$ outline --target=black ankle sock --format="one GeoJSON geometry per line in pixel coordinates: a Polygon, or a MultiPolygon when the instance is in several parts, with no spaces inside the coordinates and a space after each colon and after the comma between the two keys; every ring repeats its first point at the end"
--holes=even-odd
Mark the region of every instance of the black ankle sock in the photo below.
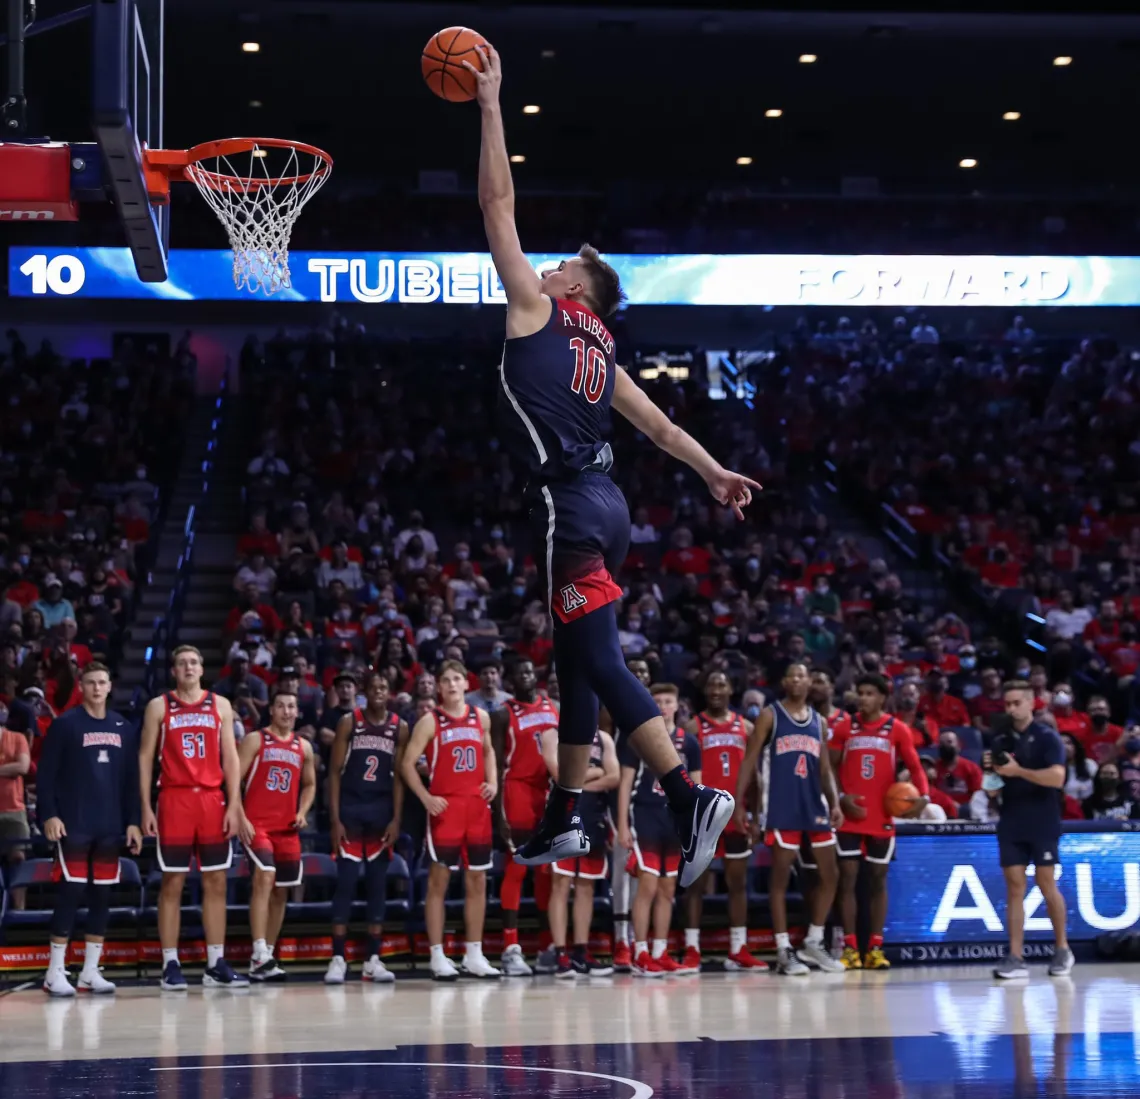
{"type": "Polygon", "coordinates": [[[368,942],[369,958],[373,956],[379,956],[381,951],[381,942],[379,938],[369,934],[368,942]]]}
{"type": "Polygon", "coordinates": [[[343,958],[345,957],[346,936],[333,935],[333,955],[343,958]]]}
{"type": "Polygon", "coordinates": [[[660,784],[665,793],[671,808],[677,811],[683,811],[691,809],[696,799],[695,787],[687,771],[683,765],[679,765],[671,771],[660,777],[660,784]]]}
{"type": "Polygon", "coordinates": [[[548,819],[560,826],[569,826],[570,821],[576,814],[581,794],[581,790],[570,790],[556,783],[551,791],[548,812],[548,819]]]}
{"type": "Polygon", "coordinates": [[[574,944],[572,951],[572,959],[579,962],[583,962],[586,960],[587,952],[587,946],[584,944],[574,944]]]}

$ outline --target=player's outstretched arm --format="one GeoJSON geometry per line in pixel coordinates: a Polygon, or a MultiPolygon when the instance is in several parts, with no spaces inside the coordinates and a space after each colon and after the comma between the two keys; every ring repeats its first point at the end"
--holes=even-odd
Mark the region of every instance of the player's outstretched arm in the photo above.
{"type": "Polygon", "coordinates": [[[501,79],[501,63],[497,51],[490,45],[482,49],[483,67],[481,71],[468,62],[463,63],[475,77],[482,122],[482,132],[478,184],[479,200],[492,257],[508,300],[508,336],[510,332],[512,313],[537,313],[550,308],[549,300],[543,298],[539,278],[523,252],[515,226],[514,192],[499,98],[501,79]]]}
{"type": "Polygon", "coordinates": [[[740,474],[724,469],[701,444],[668,418],[636,384],[622,368],[617,373],[611,406],[644,434],[657,446],[698,473],[706,483],[712,496],[720,503],[731,508],[738,519],[743,519],[743,508],[752,501],[752,489],[761,490],[760,484],[740,474]]]}

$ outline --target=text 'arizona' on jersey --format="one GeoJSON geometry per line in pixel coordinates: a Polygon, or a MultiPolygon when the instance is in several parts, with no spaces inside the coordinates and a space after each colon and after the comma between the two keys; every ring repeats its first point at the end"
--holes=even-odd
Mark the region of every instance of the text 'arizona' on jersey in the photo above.
{"type": "Polygon", "coordinates": [[[609,415],[617,368],[614,356],[614,339],[600,318],[581,304],[569,299],[552,299],[551,316],[542,329],[528,336],[506,339],[500,369],[500,418],[510,457],[526,465],[529,473],[540,482],[570,478],[584,470],[607,471],[612,463],[612,452],[604,437],[609,428],[609,415]]]}

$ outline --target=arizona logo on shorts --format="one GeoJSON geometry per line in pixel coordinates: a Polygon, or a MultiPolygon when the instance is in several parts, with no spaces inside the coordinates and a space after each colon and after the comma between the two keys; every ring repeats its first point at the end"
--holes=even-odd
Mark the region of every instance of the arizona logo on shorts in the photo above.
{"type": "Polygon", "coordinates": [[[577,589],[574,584],[568,584],[560,589],[560,594],[562,598],[562,609],[564,614],[568,615],[587,605],[587,600],[577,589]]]}

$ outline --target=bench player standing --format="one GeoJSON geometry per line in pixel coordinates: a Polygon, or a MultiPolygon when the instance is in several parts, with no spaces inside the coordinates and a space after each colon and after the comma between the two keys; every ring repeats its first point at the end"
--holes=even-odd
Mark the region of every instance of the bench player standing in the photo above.
{"type": "Polygon", "coordinates": [[[109,910],[111,887],[119,883],[119,856],[125,834],[130,853],[137,855],[141,849],[135,733],[121,715],[106,708],[112,682],[105,665],[92,661],[81,673],[82,703],[54,720],[49,727],[37,768],[37,808],[45,838],[56,846],[56,875],[62,879],[51,920],[50,962],[43,984],[44,991],[55,997],[74,997],[76,990],[67,979],[66,953],[79,906],[86,896],[86,953],[77,988],[95,994],[114,994],[116,986],[101,975],[99,968],[109,910]]]}
{"type": "MultiPolygon", "coordinates": [[[[667,942],[681,857],[680,845],[670,817],[668,800],[661,785],[644,761],[638,758],[625,740],[617,751],[621,770],[618,803],[619,842],[632,852],[630,862],[638,874],[638,887],[631,911],[635,941],[631,968],[635,976],[655,978],[672,973],[697,973],[700,969],[680,967],[668,954],[667,942]],[[651,928],[654,935],[651,953],[648,941],[651,928]]],[[[685,760],[690,772],[700,781],[700,748],[695,736],[674,723],[679,701],[678,688],[672,684],[661,683],[651,686],[651,694],[659,708],[672,744],[685,760]]]]}
{"type": "MultiPolygon", "coordinates": [[[[504,932],[503,973],[507,976],[530,976],[533,972],[524,957],[518,941],[518,917],[522,883],[528,868],[514,860],[514,852],[529,841],[541,821],[550,785],[551,776],[544,755],[544,738],[556,738],[559,712],[550,700],[538,695],[536,670],[531,660],[520,660],[511,673],[515,695],[491,716],[491,735],[496,757],[503,769],[500,781],[503,820],[507,833],[508,852],[500,894],[504,932]]],[[[549,907],[552,883],[549,871],[538,868],[534,882],[535,896],[539,914],[545,914],[549,907]]]]}
{"type": "Polygon", "coordinates": [[[757,483],[721,467],[699,444],[668,419],[616,364],[613,339],[601,319],[616,310],[622,296],[617,274],[589,247],[539,278],[522,251],[514,222],[514,195],[499,103],[501,72],[498,53],[489,46],[482,53],[482,71],[465,62],[475,77],[482,116],[479,198],[492,257],[507,296],[506,339],[499,373],[505,442],[514,460],[527,464],[534,554],[554,627],[553,642],[560,692],[559,773],[538,832],[514,857],[524,865],[537,865],[587,853],[588,845],[577,806],[598,721],[599,698],[640,757],[659,779],[673,810],[682,847],[681,885],[689,886],[710,863],[721,831],[732,816],[731,796],[692,783],[646,689],[627,669],[619,642],[614,602],[623,595],[613,578],[624,561],[631,533],[627,502],[608,475],[613,455],[605,439],[611,405],[661,448],[699,472],[715,498],[741,516],[757,483]]]}
{"type": "Polygon", "coordinates": [[[249,977],[256,981],[279,980],[285,975],[274,959],[274,949],[283,923],[289,889],[302,884],[303,866],[300,831],[304,828],[316,794],[316,772],[311,744],[294,731],[298,710],[296,693],[278,688],[271,705],[269,726],[244,738],[238,750],[244,783],[243,807],[254,833],[246,848],[253,867],[249,915],[253,944],[249,977]]]}
{"type": "Polygon", "coordinates": [[[403,779],[428,812],[427,843],[431,861],[425,904],[425,919],[431,951],[430,971],[434,980],[456,980],[460,973],[482,978],[498,978],[502,974],[486,960],[482,948],[486,900],[486,871],[492,866],[492,803],[497,789],[496,760],[490,737],[490,720],[487,712],[466,704],[467,671],[456,659],[442,663],[438,677],[439,705],[416,722],[402,762],[403,779]],[[443,952],[445,899],[451,872],[466,865],[464,915],[466,938],[464,959],[458,971],[443,952]],[[416,770],[416,762],[426,751],[430,770],[430,792],[416,770]]]}
{"type": "Polygon", "coordinates": [[[819,883],[810,900],[810,927],[801,952],[811,964],[827,972],[842,972],[844,967],[826,951],[823,928],[834,898],[838,875],[833,827],[843,824],[826,744],[828,734],[822,717],[806,702],[810,681],[806,665],[792,662],[783,677],[784,699],[761,711],[749,741],[737,786],[737,827],[748,827],[742,806],[751,783],[757,780],[757,765],[762,750],[768,751],[769,779],[765,842],[772,848],[769,899],[777,947],[777,971],[785,975],[806,975],[810,970],[791,948],[787,927],[786,895],[790,872],[806,837],[813,848],[819,883]]]}
{"type": "Polygon", "coordinates": [[[241,773],[233,731],[233,712],[228,699],[202,689],[203,664],[200,652],[193,646],[181,645],[171,654],[176,688],[150,701],[145,710],[139,752],[139,777],[143,834],[157,837],[157,857],[163,875],[158,902],[158,925],[164,965],[161,986],[168,990],[184,990],[187,986],[178,959],[182,895],[192,859],[196,856],[201,873],[202,919],[207,941],[207,967],[201,981],[205,987],[247,988],[248,984],[224,959],[226,924],[226,872],[232,864],[232,837],[248,843],[254,835],[241,805],[241,773]],[[157,816],[152,808],[151,790],[156,754],[159,762],[159,793],[157,816]]]}
{"type": "Polygon", "coordinates": [[[614,973],[614,967],[597,961],[589,951],[589,935],[594,913],[595,882],[605,879],[608,873],[606,851],[607,835],[609,831],[608,794],[619,786],[620,770],[613,738],[599,728],[591,748],[590,763],[580,804],[580,810],[591,849],[587,855],[554,863],[550,903],[550,925],[557,958],[555,975],[559,978],[586,976],[606,977],[614,973]],[[572,919],[573,951],[566,951],[568,902],[572,886],[574,895],[572,919]]]}
{"type": "MultiPolygon", "coordinates": [[[[704,689],[707,709],[695,716],[696,734],[701,750],[701,777],[704,784],[735,793],[752,725],[729,708],[733,687],[723,671],[714,671],[707,677],[704,689]]],[[[725,968],[729,970],[767,969],[767,964],[753,956],[747,947],[747,919],[748,913],[747,876],[753,852],[751,827],[741,830],[734,819],[724,830],[715,856],[723,859],[728,899],[730,946],[725,968]]],[[[682,962],[684,968],[699,971],[701,964],[700,937],[707,870],[686,895],[685,953],[682,962]]],[[[759,795],[759,784],[755,785],[755,795],[759,795]]]]}
{"type": "Polygon", "coordinates": [[[927,778],[914,747],[913,733],[905,723],[883,711],[891,686],[884,676],[868,672],[856,681],[860,709],[851,721],[835,729],[829,746],[831,761],[837,777],[844,822],[836,835],[839,860],[839,901],[844,930],[843,966],[848,969],[887,969],[890,965],[882,950],[887,904],[887,876],[895,847],[895,826],[884,805],[887,791],[895,782],[898,760],[903,760],[920,795],[908,816],[917,816],[929,802],[927,778]],[[860,956],[857,938],[857,884],[861,860],[867,864],[870,913],[870,933],[867,954],[860,956]]]}
{"type": "Polygon", "coordinates": [[[328,791],[333,853],[337,857],[338,880],[333,902],[333,955],[324,979],[326,984],[343,984],[347,973],[345,951],[348,923],[362,863],[365,868],[369,949],[362,976],[377,983],[390,983],[396,977],[381,961],[382,927],[386,901],[386,881],[392,850],[399,837],[405,791],[399,768],[409,737],[408,723],[387,709],[391,685],[382,673],[374,671],[365,674],[362,685],[366,700],[365,708],[344,716],[337,724],[329,762],[328,791]]]}

